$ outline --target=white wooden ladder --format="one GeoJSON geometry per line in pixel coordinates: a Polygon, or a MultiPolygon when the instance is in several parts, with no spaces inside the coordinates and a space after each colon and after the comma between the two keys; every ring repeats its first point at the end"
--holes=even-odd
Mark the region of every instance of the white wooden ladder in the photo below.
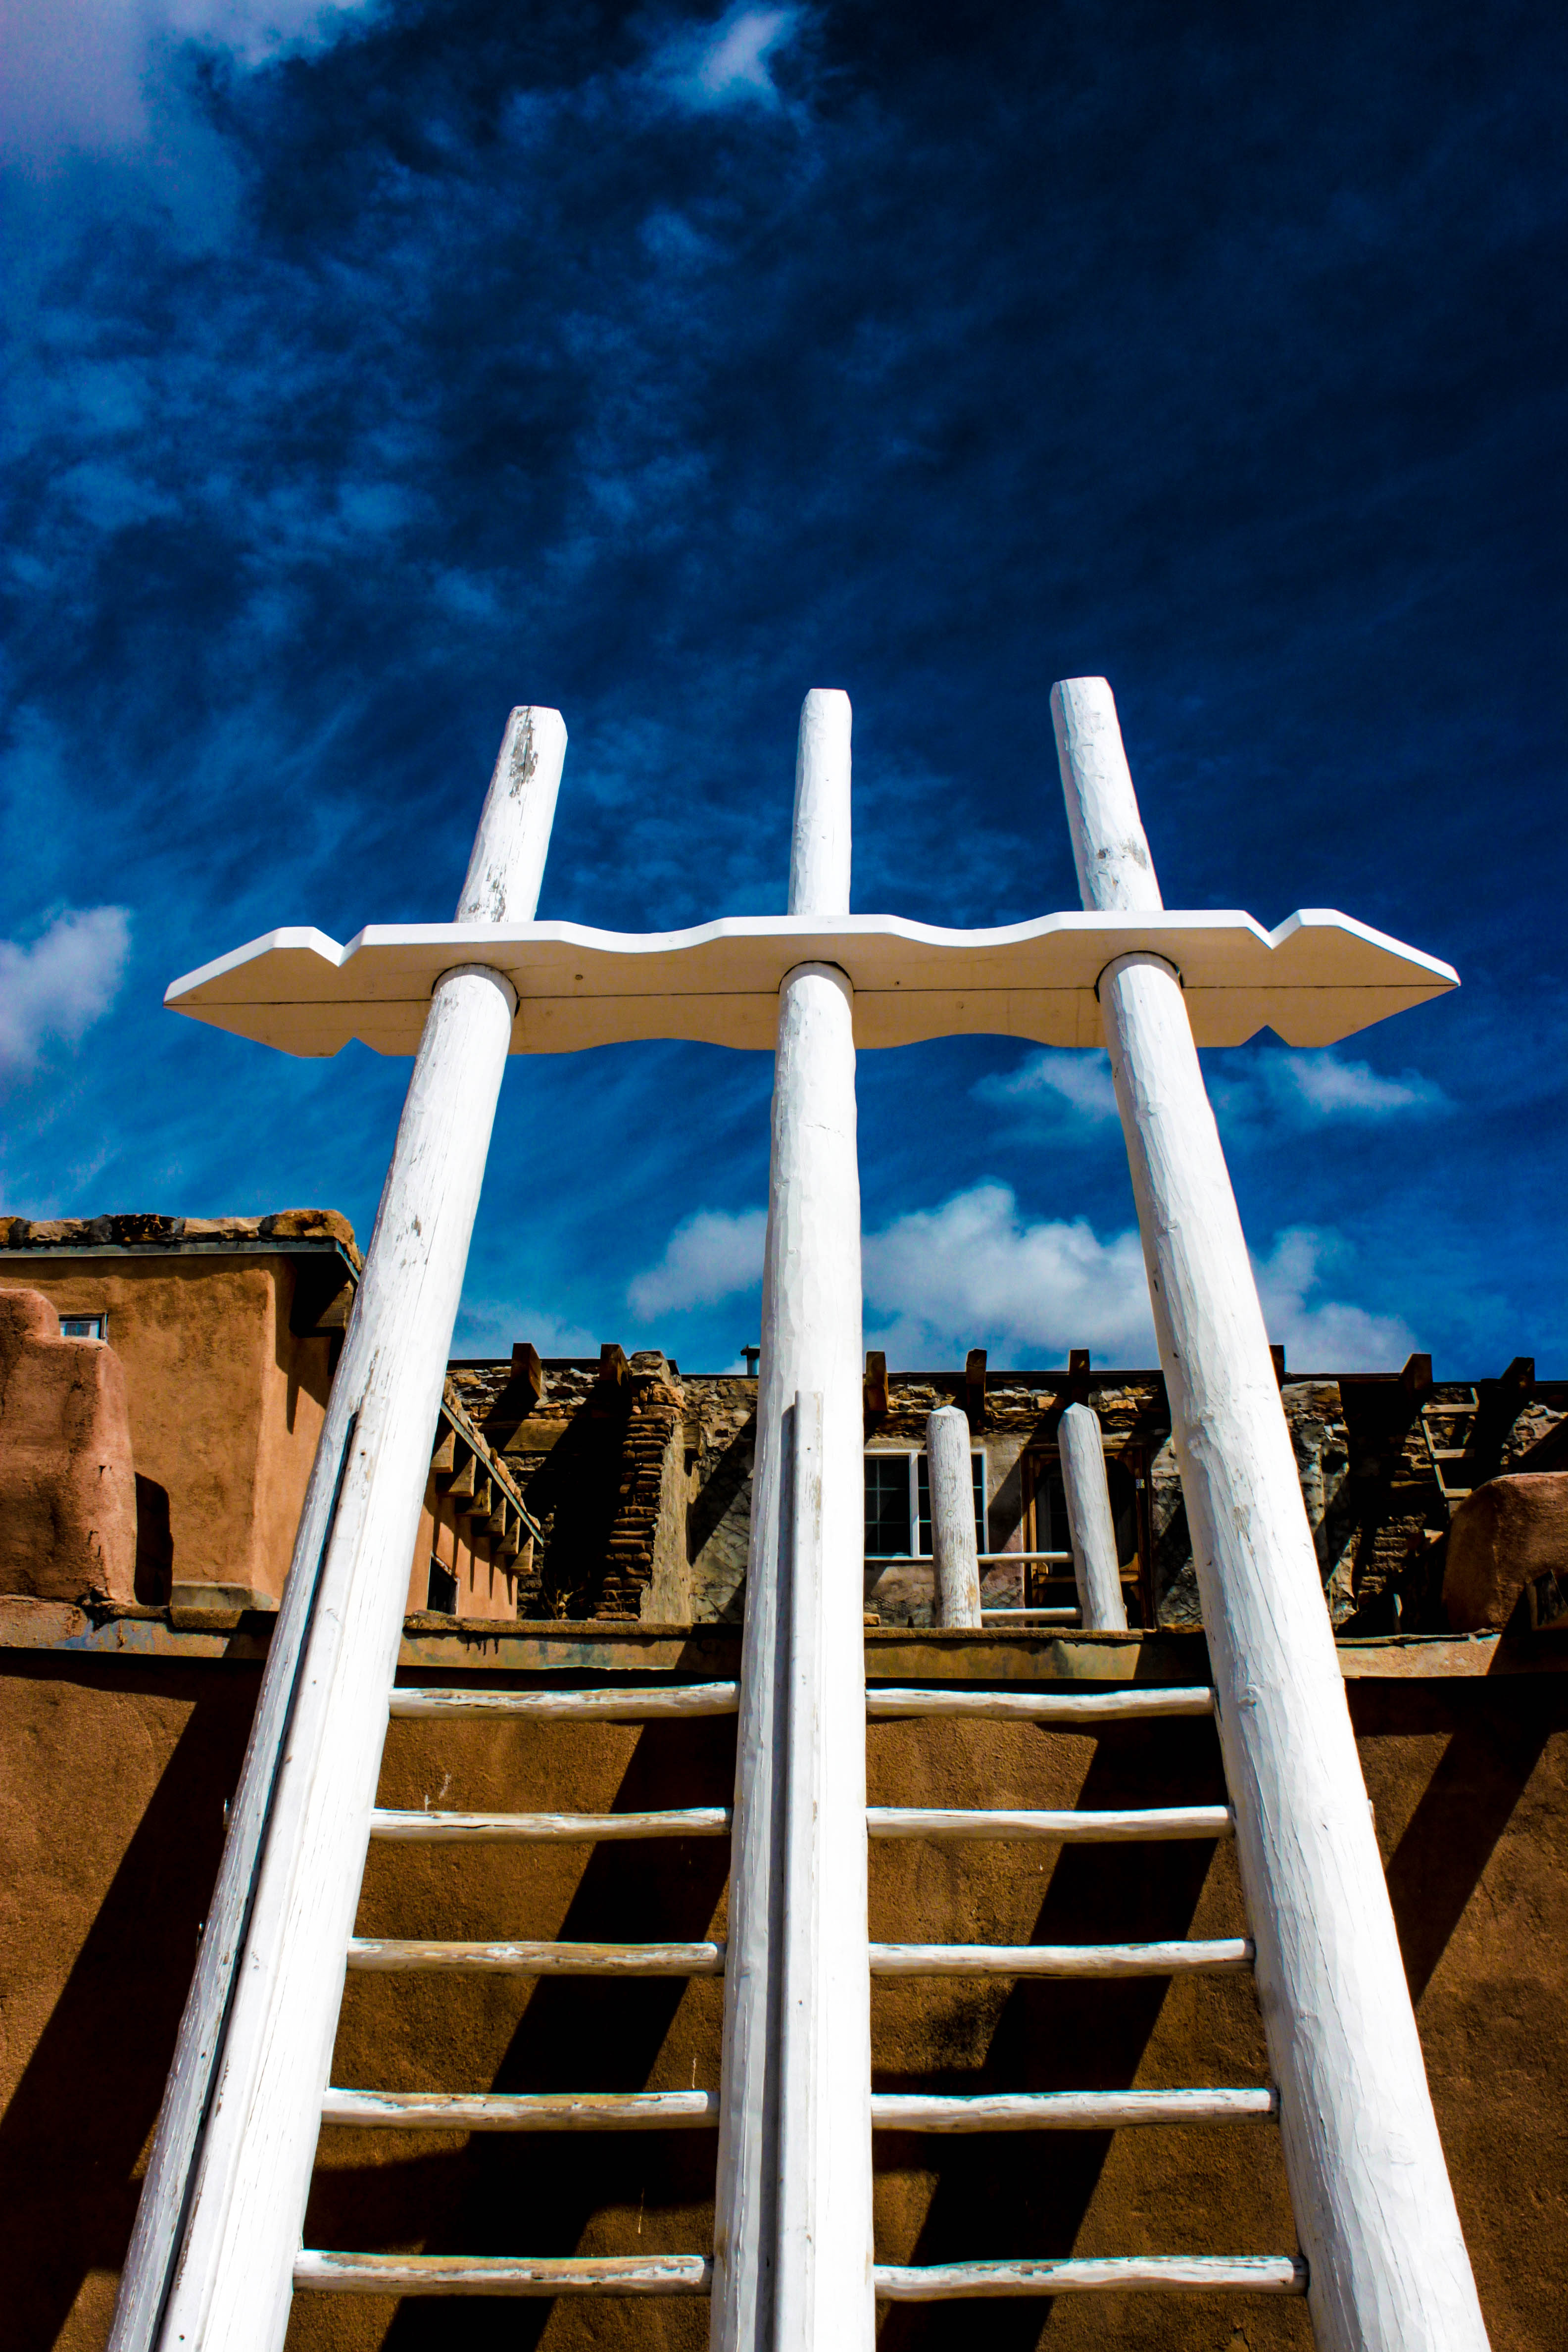
{"type": "MultiPolygon", "coordinates": [[[[374,1804],[407,1571],[498,1093],[509,1053],[626,1035],[707,1036],[776,1049],[756,1445],[733,1823],[710,1810],[705,1834],[732,1833],[715,2252],[685,2257],[654,2291],[711,2292],[711,2352],[871,2352],[876,2292],[929,2291],[873,2275],[869,1970],[865,1941],[868,1835],[995,1836],[1004,1822],[868,1811],[865,1796],[860,1220],[855,1082],[857,1047],[977,1029],[1110,1049],[1193,1545],[1234,1832],[1319,2352],[1480,2352],[1487,2340],[1436,2123],[1264,1319],[1194,1042],[1242,1042],[1266,1022],[1295,1044],[1327,1044],[1454,982],[1452,972],[1337,915],[1308,910],[1269,934],[1247,919],[1164,909],[1106,681],[1079,678],[1054,688],[1051,711],[1084,913],[992,933],[940,932],[850,914],[849,703],[814,688],[801,711],[787,918],[640,941],[533,924],[566,737],[557,712],[511,714],[452,927],[366,933],[348,950],[309,932],[280,932],[176,985],[185,1009],[302,1052],[335,1051],[346,1032],[397,1051],[421,1024],[410,1089],[320,1445],[118,2300],[109,2352],[278,2352],[286,2328],[345,1964],[379,1964],[354,1946],[354,1908],[368,1834],[467,1839],[697,1834],[693,1819],[388,1818],[374,1804]],[[712,1025],[744,1000],[777,1025],[712,1025]],[[755,996],[756,943],[777,999],[755,996]]],[[[1009,1817],[1007,1835],[1213,1836],[1218,1824],[1164,1811],[1084,1828],[1090,1815],[1009,1817]]],[[[1055,2293],[1093,2279],[1009,2264],[988,2291],[1055,2293]]],[[[712,1956],[621,1954],[606,1969],[716,1967],[712,1956]]],[[[1295,2259],[1234,2283],[1300,2291],[1295,2259]]],[[[517,2291],[558,2292],[560,2266],[517,2291]]],[[[547,1951],[493,1965],[545,1968],[547,1951]]]]}
{"type": "MultiPolygon", "coordinates": [[[[711,2252],[637,2256],[408,2254],[306,2249],[293,2265],[296,2289],[342,2294],[508,2296],[705,2294],[712,2284],[711,2252]]],[[[881,2301],[929,2301],[1094,2292],[1302,2294],[1308,2275],[1300,2253],[1046,2258],[1021,2252],[1014,2259],[875,2266],[875,2293],[881,2301]]],[[[1278,2118],[1279,2092],[1267,2085],[938,2095],[872,2092],[872,2128],[950,2135],[1229,2124],[1278,2118]]],[[[722,2089],[532,2094],[374,2091],[333,2085],[324,2096],[325,2124],[429,2133],[689,2130],[718,2126],[722,2089]]],[[[1138,1943],[997,1946],[879,1942],[867,1946],[870,1979],[1124,1979],[1250,1971],[1254,1947],[1246,1937],[1138,1943]]],[[[346,1953],[350,1971],[626,1978],[715,1976],[725,1965],[721,1943],[440,1942],[354,1937],[346,1953]]],[[[1228,1806],[1202,1804],[1110,1811],[868,1809],[870,1839],[1068,1844],[1226,1838],[1233,1825],[1228,1806]]],[[[873,1689],[866,1701],[870,1723],[921,1717],[1019,1725],[1094,1735],[1110,1726],[1212,1716],[1213,1692],[1205,1688],[1090,1693],[915,1687],[873,1689]]],[[[397,1688],[389,1706],[395,1718],[595,1724],[735,1715],[738,1685],[720,1683],[626,1691],[397,1688]]],[[[731,1822],[727,1808],[596,1814],[376,1811],[370,1821],[373,1839],[460,1845],[727,1836],[731,1822]]]]}

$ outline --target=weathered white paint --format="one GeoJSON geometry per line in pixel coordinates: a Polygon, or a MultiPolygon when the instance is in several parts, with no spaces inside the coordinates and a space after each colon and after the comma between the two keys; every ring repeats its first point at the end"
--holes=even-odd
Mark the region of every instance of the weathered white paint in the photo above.
{"type": "Polygon", "coordinates": [[[1226,2257],[1135,2256],[1092,2259],[1047,2259],[920,2266],[877,2266],[875,2290],[879,2301],[922,2301],[1056,2294],[1071,2292],[1237,2292],[1299,2294],[1307,2291],[1307,2264],[1296,2258],[1258,2256],[1226,2257]]]}
{"type": "Polygon", "coordinates": [[[489,932],[458,925],[366,927],[345,947],[312,929],[277,930],[171,984],[164,1000],[172,1010],[295,1055],[332,1055],[353,1037],[385,1055],[412,1052],[433,978],[459,960],[481,961],[510,980],[521,999],[511,1051],[556,1053],[643,1039],[680,1038],[762,1051],[775,1045],[779,990],[789,972],[810,961],[841,968],[852,988],[854,1041],[865,1051],[952,1034],[997,1034],[1071,1048],[1101,1042],[1094,982],[1109,960],[1141,946],[1181,963],[1200,1044],[1239,1044],[1268,1024],[1293,1045],[1323,1046],[1458,984],[1451,968],[1331,910],[1300,910],[1269,933],[1242,912],[1056,914],[991,930],[963,931],[826,908],[779,917],[727,918],[677,934],[616,934],[567,922],[507,927],[489,932]]]}
{"type": "Polygon", "coordinates": [[[836,2087],[823,2079],[821,1840],[831,1828],[832,1793],[824,1784],[820,1593],[823,1580],[823,1401],[819,1392],[797,1393],[786,1417],[789,1474],[782,1507],[790,1526],[784,1628],[785,1746],[783,1798],[784,1912],[779,1993],[779,2112],[773,2340],[777,2347],[811,2345],[816,2336],[816,2152],[836,2087]]]}
{"type": "Polygon", "coordinates": [[[1213,1711],[1213,1690],[1198,1686],[1100,1693],[1023,1693],[883,1687],[868,1691],[868,1717],[888,1718],[921,1716],[971,1717],[1001,1721],[1026,1721],[1090,1730],[1107,1721],[1209,1716],[1213,1711]]]}
{"type": "MultiPolygon", "coordinates": [[[[1300,2236],[1310,2265],[1312,2325],[1321,2352],[1479,2352],[1487,2339],[1437,2131],[1300,1488],[1243,1234],[1175,968],[1141,952],[1110,964],[1099,991],[1134,1189],[1215,1688],[1219,1734],[1237,1825],[1238,1862],[1258,1949],[1257,1976],[1272,2068],[1281,2088],[1281,2138],[1300,2236]]],[[[1080,888],[1087,907],[1152,911],[1161,902],[1107,684],[1082,678],[1058,685],[1051,698],[1080,888]]]]}
{"type": "MultiPolygon", "coordinates": [[[[739,1723],[710,2342],[716,2352],[773,2352],[780,2075],[779,2014],[785,1937],[785,1783],[790,1748],[790,1628],[808,1625],[824,1808],[815,1839],[816,1939],[803,1997],[812,2007],[816,2079],[826,2086],[808,2180],[815,2283],[813,2342],[838,2352],[870,2352],[873,2339],[864,1681],[861,1286],[852,989],[842,971],[813,962],[789,971],[779,996],[755,1462],[739,1723]],[[803,1572],[786,1615],[793,1545],[786,1445],[794,1401],[802,1392],[822,1397],[821,1537],[815,1591],[803,1572]]],[[[813,691],[802,712],[789,900],[795,914],[838,922],[847,908],[850,710],[846,697],[813,691]]]]}
{"type": "Polygon", "coordinates": [[[738,1702],[738,1685],[734,1681],[629,1691],[550,1690],[534,1692],[485,1689],[401,1688],[393,1691],[389,1711],[392,1717],[463,1717],[494,1715],[537,1720],[642,1721],[671,1717],[689,1717],[734,1714],[738,1702]]]}
{"type": "Polygon", "coordinates": [[[955,2133],[1042,2129],[1107,2130],[1125,2127],[1270,2119],[1278,2114],[1278,2095],[1268,2087],[993,2094],[965,2096],[890,2094],[872,2095],[873,2128],[955,2133]]]}
{"type": "Polygon", "coordinates": [[[294,2259],[293,2284],[302,2290],[405,2297],[410,2295],[524,2296],[656,2294],[705,2294],[710,2291],[711,2263],[697,2255],[531,2258],[350,2253],[307,2249],[294,2259]]]}
{"type": "MultiPolygon", "coordinates": [[[[413,1546],[496,1101],[511,1041],[515,993],[496,971],[459,965],[437,982],[318,1451],[122,2282],[110,2341],[114,2352],[269,2352],[281,2344],[376,1781],[413,1546]]],[[[531,919],[566,740],[558,713],[521,709],[511,714],[479,824],[459,911],[473,919],[481,902],[500,921],[531,919]]]]}
{"type": "Polygon", "coordinates": [[[1064,1486],[1081,1622],[1086,1631],[1127,1631],[1128,1622],[1120,1575],[1113,1516],[1110,1507],[1100,1424],[1092,1409],[1075,1402],[1060,1417],[1058,1432],[1059,1464],[1064,1486]]]}
{"type": "Polygon", "coordinates": [[[1254,1945],[1248,1937],[1099,1945],[1017,1946],[871,1944],[870,1965],[872,1976],[902,1977],[994,1975],[1013,1977],[1122,1979],[1195,1973],[1213,1974],[1247,1973],[1254,1965],[1254,1945]]]}
{"type": "Polygon", "coordinates": [[[719,2106],[718,2094],[703,2089],[666,2092],[556,2094],[456,2094],[416,2092],[385,2093],[332,2087],[323,2100],[322,2123],[346,2126],[442,2131],[668,2130],[717,2126],[719,2106]]]}
{"type": "Polygon", "coordinates": [[[874,1807],[867,1810],[868,1832],[875,1839],[920,1838],[944,1841],[1054,1839],[1070,1843],[1137,1843],[1230,1836],[1234,1819],[1228,1807],[1210,1805],[1135,1810],[1074,1811],[874,1807]]]}
{"type": "Polygon", "coordinates": [[[723,1974],[724,1945],[713,1942],[652,1944],[528,1941],[444,1941],[354,1937],[347,1946],[346,1965],[351,1970],[385,1973],[416,1972],[497,1973],[537,1977],[549,1976],[683,1977],[723,1974]]]}
{"type": "Polygon", "coordinates": [[[527,1813],[494,1814],[449,1811],[374,1810],[369,1817],[368,1836],[379,1840],[409,1843],[597,1843],[669,1837],[712,1837],[728,1835],[732,1822],[730,1808],[708,1807],[653,1812],[597,1815],[527,1813]]]}
{"type": "Polygon", "coordinates": [[[936,1600],[936,1623],[942,1627],[980,1627],[982,1617],[972,1465],[972,1441],[967,1415],[955,1406],[937,1408],[928,1416],[926,1444],[931,1524],[931,1547],[936,1600]]]}

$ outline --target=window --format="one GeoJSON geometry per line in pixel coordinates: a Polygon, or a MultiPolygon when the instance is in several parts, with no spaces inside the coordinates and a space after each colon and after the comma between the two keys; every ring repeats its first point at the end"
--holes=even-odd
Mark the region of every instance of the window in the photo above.
{"type": "Polygon", "coordinates": [[[60,1331],[62,1337],[91,1339],[105,1341],[107,1335],[107,1316],[102,1313],[89,1315],[60,1316],[60,1331]]]}
{"type": "Polygon", "coordinates": [[[457,1577],[433,1554],[430,1559],[426,1607],[432,1612],[454,1615],[458,1612],[458,1591],[457,1577]]]}
{"type": "Polygon", "coordinates": [[[869,1559],[908,1554],[911,1553],[910,1463],[914,1457],[902,1453],[872,1453],[865,1456],[865,1556],[869,1559]]]}
{"type": "MultiPolygon", "coordinates": [[[[865,1556],[869,1559],[931,1556],[931,1538],[928,1460],[922,1452],[868,1452],[865,1456],[865,1556]]],[[[986,1550],[985,1456],[983,1448],[972,1450],[977,1551],[986,1550]]]]}

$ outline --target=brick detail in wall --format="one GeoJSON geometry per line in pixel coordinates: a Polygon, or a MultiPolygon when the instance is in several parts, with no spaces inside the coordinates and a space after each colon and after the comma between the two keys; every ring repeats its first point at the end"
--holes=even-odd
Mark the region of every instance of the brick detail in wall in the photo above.
{"type": "Polygon", "coordinates": [[[531,1570],[520,1579],[518,1612],[521,1617],[622,1620],[641,1614],[642,1596],[652,1583],[664,1465],[672,1438],[684,1423],[685,1400],[681,1389],[661,1374],[631,1372],[619,1392],[586,1384],[565,1438],[524,1486],[529,1505],[540,1515],[546,1533],[531,1570]]]}
{"type": "Polygon", "coordinates": [[[659,1517],[663,1470],[672,1435],[684,1423],[684,1398],[680,1390],[656,1378],[637,1379],[624,1444],[622,1475],[616,1515],[607,1545],[605,1576],[595,1616],[637,1615],[653,1575],[656,1530],[659,1517]]]}

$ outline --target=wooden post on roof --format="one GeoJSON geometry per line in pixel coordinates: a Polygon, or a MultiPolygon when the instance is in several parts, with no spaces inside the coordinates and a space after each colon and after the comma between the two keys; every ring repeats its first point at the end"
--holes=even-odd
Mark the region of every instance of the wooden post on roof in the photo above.
{"type": "Polygon", "coordinates": [[[953,1405],[933,1411],[927,1420],[927,1453],[937,1625],[979,1628],[983,1623],[970,1427],[966,1413],[953,1405]]]}
{"type": "MultiPolygon", "coordinates": [[[[329,1403],[124,2271],[110,2340],[113,2352],[221,2347],[224,2352],[274,2352],[282,2344],[375,1791],[412,1552],[496,1105],[511,1039],[517,999],[509,981],[490,969],[458,963],[434,987],[369,1250],[329,1403]]],[[[457,922],[486,925],[532,919],[548,845],[567,736],[558,712],[520,708],[509,719],[457,910],[457,922]]]]}
{"type": "Polygon", "coordinates": [[[1127,1620],[1104,1458],[1102,1433],[1098,1416],[1087,1404],[1073,1403],[1060,1417],[1058,1431],[1058,1453],[1082,1624],[1086,1631],[1127,1631],[1127,1620]]]}
{"type": "MultiPolygon", "coordinates": [[[[1111,960],[1097,986],[1130,1164],[1188,1517],[1270,2061],[1280,2088],[1280,2126],[1319,2352],[1481,2352],[1488,2340],[1445,2163],[1296,1465],[1246,1244],[1175,967],[1142,949],[1111,960]]],[[[1050,698],[1075,860],[1085,908],[1152,912],[1163,905],[1107,682],[1091,677],[1058,683],[1050,698]]]]}
{"type": "MultiPolygon", "coordinates": [[[[863,1360],[852,985],[837,966],[807,962],[790,971],[780,988],[755,1457],[739,1714],[710,2333],[711,2352],[775,2352],[775,2313],[792,2331],[787,2352],[870,2352],[874,2342],[863,1614],[863,1360]],[[801,1410],[820,1414],[821,1442],[805,1446],[821,1504],[803,1516],[794,1491],[791,1436],[801,1410]],[[799,1769],[805,1742],[821,1801],[785,1832],[791,1756],[799,1769]],[[782,2150],[810,2152],[781,2208],[782,2150]],[[787,1951],[788,2050],[778,2030],[787,1951]]],[[[850,873],[850,706],[843,693],[813,689],[800,714],[789,912],[835,918],[847,913],[850,873]]]]}

